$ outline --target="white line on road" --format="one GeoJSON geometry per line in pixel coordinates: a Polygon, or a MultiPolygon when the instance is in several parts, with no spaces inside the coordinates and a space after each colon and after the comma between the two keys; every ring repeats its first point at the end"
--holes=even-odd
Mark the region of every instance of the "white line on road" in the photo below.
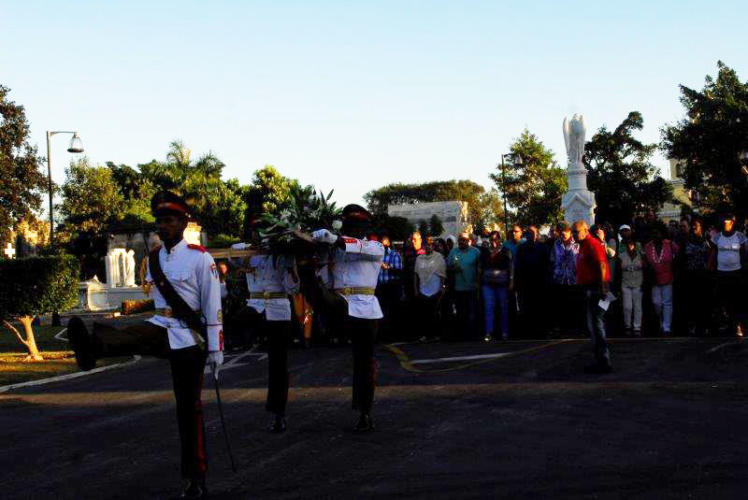
{"type": "Polygon", "coordinates": [[[466,361],[486,359],[494,359],[508,356],[512,354],[512,352],[507,352],[503,353],[499,353],[476,355],[452,357],[428,359],[414,360],[409,361],[412,364],[431,364],[460,361],[466,361]]]}
{"type": "Polygon", "coordinates": [[[134,355],[131,361],[105,366],[87,371],[76,372],[74,373],[36,380],[3,386],[0,386],[0,393],[5,392],[19,388],[44,385],[50,383],[70,380],[107,371],[111,369],[124,367],[132,365],[138,362],[142,357],[138,355],[134,355]]]}
{"type": "Polygon", "coordinates": [[[54,336],[54,338],[61,341],[68,342],[68,339],[66,338],[62,338],[61,335],[65,333],[67,330],[67,328],[64,328],[54,336]]]}
{"type": "MultiPolygon", "coordinates": [[[[267,353],[262,353],[254,352],[255,346],[247,352],[237,355],[231,355],[231,357],[226,356],[229,361],[220,367],[220,371],[223,371],[241,366],[247,365],[249,363],[237,363],[246,357],[250,356],[254,356],[258,357],[258,361],[261,361],[267,358],[267,353]]],[[[204,374],[211,374],[212,372],[210,366],[206,365],[204,370],[204,374]]]]}

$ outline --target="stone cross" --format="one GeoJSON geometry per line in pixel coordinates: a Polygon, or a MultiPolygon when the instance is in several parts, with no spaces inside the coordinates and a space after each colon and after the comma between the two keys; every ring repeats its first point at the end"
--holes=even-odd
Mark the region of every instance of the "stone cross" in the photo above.
{"type": "Polygon", "coordinates": [[[16,251],[12,243],[8,242],[6,247],[3,251],[3,252],[6,256],[9,259],[13,259],[16,253],[16,251]]]}

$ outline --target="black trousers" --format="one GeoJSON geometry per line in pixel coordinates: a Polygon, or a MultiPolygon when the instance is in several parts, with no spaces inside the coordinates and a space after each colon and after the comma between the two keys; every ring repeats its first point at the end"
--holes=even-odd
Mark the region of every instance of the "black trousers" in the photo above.
{"type": "Polygon", "coordinates": [[[378,320],[357,318],[348,315],[348,305],[343,297],[318,283],[314,286],[310,286],[307,290],[311,302],[315,310],[321,310],[331,316],[343,316],[344,328],[352,341],[353,358],[352,407],[362,413],[370,413],[372,409],[377,377],[377,363],[374,355],[374,351],[378,328],[378,320]]]}
{"type": "Polygon", "coordinates": [[[93,326],[93,341],[97,348],[97,358],[115,357],[134,354],[167,358],[170,362],[181,451],[181,473],[184,478],[195,479],[204,478],[207,467],[204,420],[201,396],[203,377],[207,354],[203,348],[196,346],[174,350],[169,349],[168,334],[166,329],[139,319],[135,321],[124,319],[102,322],[95,322],[93,326]]]}
{"type": "Polygon", "coordinates": [[[288,398],[289,381],[288,356],[288,347],[292,334],[292,328],[291,321],[268,321],[264,313],[260,313],[248,306],[244,306],[232,317],[232,322],[240,325],[242,330],[247,331],[251,337],[256,339],[265,338],[267,347],[268,359],[268,389],[266,403],[266,410],[284,417],[288,398]]]}

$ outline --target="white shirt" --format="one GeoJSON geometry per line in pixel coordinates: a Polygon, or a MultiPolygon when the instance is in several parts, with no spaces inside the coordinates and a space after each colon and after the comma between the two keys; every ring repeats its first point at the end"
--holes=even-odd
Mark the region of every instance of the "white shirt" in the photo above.
{"type": "MultiPolygon", "coordinates": [[[[220,283],[216,266],[213,257],[201,247],[187,244],[183,239],[169,251],[163,245],[159,251],[159,263],[164,274],[180,297],[194,310],[200,312],[207,331],[207,346],[209,351],[218,351],[223,349],[223,339],[220,283]]],[[[171,349],[178,350],[196,345],[194,334],[183,321],[170,317],[156,315],[147,321],[167,329],[171,349]]],[[[145,281],[150,285],[150,291],[157,309],[161,309],[170,307],[159,291],[151,276],[149,267],[145,281]]]]}
{"type": "Polygon", "coordinates": [[[429,297],[433,296],[439,292],[441,288],[442,284],[442,278],[437,274],[433,274],[424,284],[419,281],[420,293],[423,295],[429,297]]]}
{"type": "MultiPolygon", "coordinates": [[[[295,268],[295,258],[282,255],[274,259],[272,255],[256,254],[251,257],[249,261],[250,272],[245,275],[250,293],[258,293],[269,292],[276,293],[280,292],[290,295],[298,293],[299,283],[294,280],[291,270],[295,268]]],[[[291,321],[291,305],[288,297],[282,298],[255,299],[251,298],[247,300],[247,304],[261,314],[264,312],[267,321],[291,321]]]]}
{"type": "MultiPolygon", "coordinates": [[[[376,289],[379,273],[384,255],[384,247],[380,242],[344,237],[345,249],[336,248],[332,262],[333,270],[333,278],[330,287],[334,289],[353,288],[365,288],[376,289]]],[[[348,304],[348,314],[353,317],[365,319],[381,319],[383,315],[378,299],[374,295],[352,294],[343,296],[348,304]]]]}

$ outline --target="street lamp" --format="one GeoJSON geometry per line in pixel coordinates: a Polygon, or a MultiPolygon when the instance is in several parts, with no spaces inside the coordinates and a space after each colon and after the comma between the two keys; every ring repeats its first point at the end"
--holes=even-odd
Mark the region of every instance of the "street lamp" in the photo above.
{"type": "Polygon", "coordinates": [[[53,186],[51,172],[51,137],[57,134],[73,134],[67,151],[71,153],[82,153],[84,150],[82,142],[76,131],[46,131],[47,154],[48,174],[49,206],[50,234],[50,245],[52,245],[54,241],[54,229],[53,206],[53,186]]]}
{"type": "Polygon", "coordinates": [[[505,229],[505,238],[509,238],[508,225],[507,195],[506,191],[505,166],[505,159],[512,162],[513,166],[520,166],[523,164],[521,156],[513,153],[501,154],[501,167],[502,189],[504,207],[505,229]]]}

